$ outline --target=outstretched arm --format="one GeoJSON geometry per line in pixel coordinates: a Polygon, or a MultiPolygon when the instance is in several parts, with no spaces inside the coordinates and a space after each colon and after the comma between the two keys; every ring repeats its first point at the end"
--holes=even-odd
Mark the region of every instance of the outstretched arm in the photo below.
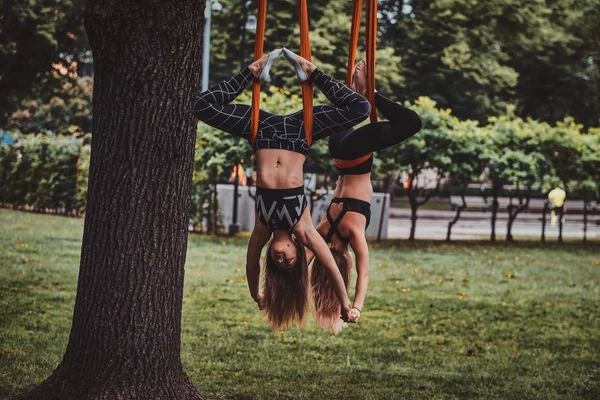
{"type": "Polygon", "coordinates": [[[249,289],[252,297],[259,305],[259,309],[263,309],[262,296],[259,292],[260,278],[260,260],[262,249],[271,237],[271,231],[262,224],[256,216],[255,219],[255,224],[248,245],[247,253],[246,272],[249,289]]]}
{"type": "MultiPolygon", "coordinates": [[[[320,235],[326,242],[327,243],[326,239],[327,235],[328,224],[327,222],[326,215],[323,215],[323,216],[319,224],[316,228],[317,231],[320,235]]],[[[312,262],[315,257],[315,255],[311,250],[307,248],[306,250],[307,264],[308,266],[312,262]]]]}
{"type": "Polygon", "coordinates": [[[314,253],[315,256],[321,260],[325,266],[329,278],[333,284],[338,298],[340,302],[342,311],[342,317],[344,321],[348,321],[348,314],[350,307],[350,302],[342,276],[328,247],[323,239],[313,226],[308,209],[306,209],[303,214],[301,219],[294,229],[294,233],[300,242],[304,246],[314,253]]]}
{"type": "Polygon", "coordinates": [[[360,317],[360,310],[362,310],[368,287],[369,271],[370,266],[369,259],[369,249],[363,232],[357,232],[350,238],[350,244],[355,254],[356,258],[357,274],[358,274],[355,292],[355,297],[350,316],[351,322],[357,322],[360,317]]]}

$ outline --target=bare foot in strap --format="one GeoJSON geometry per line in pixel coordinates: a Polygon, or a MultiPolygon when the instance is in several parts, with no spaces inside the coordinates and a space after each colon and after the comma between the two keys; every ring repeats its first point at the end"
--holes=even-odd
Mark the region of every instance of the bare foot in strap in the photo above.
{"type": "Polygon", "coordinates": [[[267,54],[255,61],[247,67],[251,70],[252,73],[255,77],[257,79],[259,78],[262,71],[266,64],[269,59],[269,54],[267,54]]]}
{"type": "Polygon", "coordinates": [[[355,67],[354,78],[354,90],[359,94],[365,96],[367,89],[367,77],[366,60],[362,59],[355,67]]]}
{"type": "Polygon", "coordinates": [[[291,63],[295,70],[298,78],[302,83],[308,79],[312,73],[317,67],[309,61],[302,57],[290,51],[289,49],[283,48],[283,53],[286,59],[291,63]]]}

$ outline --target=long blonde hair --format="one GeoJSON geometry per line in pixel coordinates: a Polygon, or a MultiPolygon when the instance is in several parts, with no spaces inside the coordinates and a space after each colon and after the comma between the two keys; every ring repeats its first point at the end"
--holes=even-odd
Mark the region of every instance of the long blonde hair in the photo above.
{"type": "MultiPolygon", "coordinates": [[[[339,333],[343,326],[343,322],[340,317],[341,315],[341,306],[333,284],[327,273],[326,266],[316,257],[312,267],[310,282],[313,308],[313,312],[317,325],[325,330],[335,334],[339,333]]],[[[340,252],[334,249],[330,249],[336,264],[342,276],[347,292],[349,292],[349,285],[352,266],[352,259],[348,252],[340,252]]]]}
{"type": "Polygon", "coordinates": [[[288,269],[280,267],[276,264],[271,255],[272,240],[268,245],[263,276],[264,311],[268,322],[275,331],[279,331],[289,326],[295,320],[301,327],[304,323],[308,305],[308,269],[306,255],[304,247],[294,239],[297,252],[295,265],[288,269]]]}

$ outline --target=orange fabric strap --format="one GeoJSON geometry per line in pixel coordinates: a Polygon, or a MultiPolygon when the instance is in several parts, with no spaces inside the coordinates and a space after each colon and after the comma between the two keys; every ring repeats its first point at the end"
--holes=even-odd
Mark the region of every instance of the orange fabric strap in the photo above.
{"type": "Polygon", "coordinates": [[[366,21],[366,40],[367,84],[367,98],[371,104],[370,122],[377,122],[377,111],[375,105],[375,67],[376,49],[378,0],[367,0],[366,21]]]}
{"type": "Polygon", "coordinates": [[[335,158],[333,159],[335,164],[338,168],[345,168],[343,169],[354,167],[361,164],[366,161],[371,157],[373,153],[372,152],[353,160],[343,160],[335,158]]]}
{"type": "MultiPolygon", "coordinates": [[[[266,20],[266,0],[258,0],[258,8],[257,15],[258,13],[254,50],[254,59],[255,61],[262,57],[264,46],[264,39],[266,20]]],[[[250,144],[254,147],[258,130],[260,106],[260,96],[261,88],[260,81],[256,80],[253,83],[252,107],[251,111],[250,138],[249,137],[250,144]]]]}
{"type": "Polygon", "coordinates": [[[346,83],[349,88],[352,84],[352,77],[353,77],[356,59],[356,54],[358,43],[358,39],[360,28],[360,23],[362,4],[362,0],[354,0],[353,3],[352,20],[350,37],[349,48],[347,71],[346,83]]]}
{"type": "MultiPolygon", "coordinates": [[[[312,82],[308,81],[302,82],[302,94],[304,118],[304,128],[308,145],[310,147],[312,143],[313,125],[313,89],[312,82]]],[[[300,36],[300,56],[312,62],[309,34],[308,15],[307,4],[306,0],[298,0],[299,12],[300,36]]]]}

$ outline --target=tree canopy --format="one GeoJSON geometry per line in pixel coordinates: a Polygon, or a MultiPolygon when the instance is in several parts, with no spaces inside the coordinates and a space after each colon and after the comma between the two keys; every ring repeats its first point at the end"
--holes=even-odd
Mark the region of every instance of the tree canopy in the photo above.
{"type": "MultiPolygon", "coordinates": [[[[422,0],[380,0],[377,64],[377,86],[382,92],[399,101],[414,101],[421,96],[429,96],[442,108],[450,108],[457,117],[486,123],[488,117],[501,115],[509,104],[515,104],[515,115],[553,123],[569,116],[587,128],[600,125],[600,2],[596,0],[422,0]]],[[[86,90],[73,90],[75,77],[90,74],[91,53],[82,24],[82,11],[87,0],[0,0],[2,15],[0,21],[0,126],[20,128],[38,124],[54,131],[65,133],[71,124],[79,125],[83,131],[89,131],[89,122],[77,116],[89,111],[89,106],[78,101],[86,98],[86,90]],[[40,120],[54,119],[57,113],[65,115],[55,123],[39,123],[40,120]],[[16,111],[17,123],[7,125],[8,118],[16,111]],[[66,111],[58,111],[62,102],[66,111]]],[[[246,16],[256,13],[256,0],[221,0],[222,11],[213,13],[210,55],[210,83],[233,75],[252,61],[254,34],[244,31],[246,16]]],[[[325,4],[312,3],[308,10],[314,63],[325,72],[343,81],[345,75],[352,4],[348,1],[336,1],[325,4]]],[[[284,46],[297,50],[299,46],[298,10],[295,0],[269,1],[265,40],[265,50],[284,46]]],[[[272,70],[272,84],[296,94],[300,91],[292,69],[278,63],[272,70]]],[[[364,26],[357,59],[364,55],[364,26]]]]}

